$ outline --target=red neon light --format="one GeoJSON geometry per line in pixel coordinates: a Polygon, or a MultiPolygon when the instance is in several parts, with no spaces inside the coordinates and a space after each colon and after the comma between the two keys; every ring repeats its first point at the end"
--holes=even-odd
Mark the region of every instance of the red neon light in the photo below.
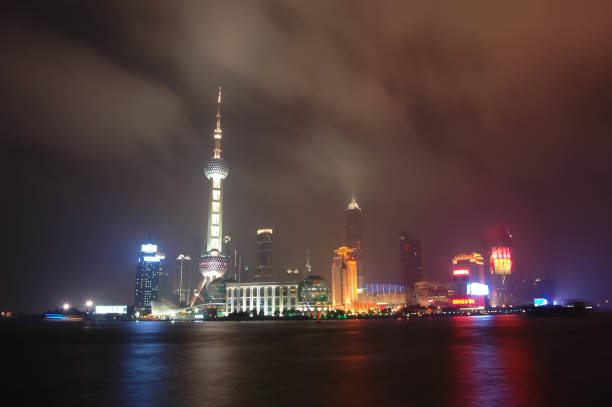
{"type": "Polygon", "coordinates": [[[456,276],[465,275],[469,275],[469,270],[467,269],[455,269],[457,270],[453,270],[453,275],[456,276]]]}
{"type": "Polygon", "coordinates": [[[454,298],[456,299],[452,299],[452,305],[475,305],[475,299],[473,298],[454,298]]]}

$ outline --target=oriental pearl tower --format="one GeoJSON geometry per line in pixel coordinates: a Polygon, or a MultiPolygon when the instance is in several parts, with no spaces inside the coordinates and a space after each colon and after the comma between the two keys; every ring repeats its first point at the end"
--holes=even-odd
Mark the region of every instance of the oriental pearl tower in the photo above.
{"type": "Polygon", "coordinates": [[[223,184],[229,172],[228,168],[221,156],[221,143],[222,139],[221,118],[221,88],[220,85],[218,91],[217,112],[216,119],[217,123],[216,128],[213,133],[214,147],[212,156],[202,174],[209,180],[210,188],[208,211],[208,220],[204,235],[206,246],[202,251],[199,262],[199,269],[203,277],[201,283],[198,285],[190,304],[192,307],[200,296],[201,291],[210,284],[213,280],[223,277],[226,271],[227,265],[227,258],[221,254],[223,232],[222,234],[223,216],[223,184]]]}

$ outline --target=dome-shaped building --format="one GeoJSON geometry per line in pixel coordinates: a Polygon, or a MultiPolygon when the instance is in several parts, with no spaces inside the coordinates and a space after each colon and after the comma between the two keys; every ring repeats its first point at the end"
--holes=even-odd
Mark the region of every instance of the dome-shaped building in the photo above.
{"type": "Polygon", "coordinates": [[[319,276],[313,275],[308,277],[298,285],[298,297],[301,304],[313,306],[323,306],[327,307],[329,305],[331,292],[329,283],[323,278],[319,276]]]}

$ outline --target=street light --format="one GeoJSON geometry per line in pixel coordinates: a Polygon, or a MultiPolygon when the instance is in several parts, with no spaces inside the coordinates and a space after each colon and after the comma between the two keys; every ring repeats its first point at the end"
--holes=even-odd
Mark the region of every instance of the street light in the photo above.
{"type": "Polygon", "coordinates": [[[85,303],[85,304],[87,308],[87,313],[88,315],[91,311],[91,307],[93,306],[93,301],[91,300],[87,300],[85,303]]]}
{"type": "Polygon", "coordinates": [[[63,305],[63,309],[66,311],[68,311],[70,307],[69,303],[64,303],[63,305]]]}

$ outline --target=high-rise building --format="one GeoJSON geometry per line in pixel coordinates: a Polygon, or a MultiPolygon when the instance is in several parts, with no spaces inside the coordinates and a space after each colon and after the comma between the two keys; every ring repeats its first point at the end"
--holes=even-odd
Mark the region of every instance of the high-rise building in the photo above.
{"type": "Polygon", "coordinates": [[[402,284],[404,284],[406,296],[406,304],[413,305],[417,303],[415,292],[414,284],[424,280],[423,255],[422,246],[422,239],[417,237],[412,237],[405,231],[401,231],[399,239],[400,247],[400,267],[402,284]]]}
{"type": "Polygon", "coordinates": [[[261,281],[274,281],[274,275],[272,267],[272,246],[273,230],[269,228],[257,230],[256,238],[257,240],[257,265],[254,277],[254,279],[261,281]]]}
{"type": "Polygon", "coordinates": [[[147,314],[151,312],[151,302],[159,300],[159,278],[160,272],[163,268],[162,263],[164,258],[162,254],[157,252],[157,245],[150,242],[141,245],[139,260],[136,274],[135,295],[135,310],[143,314],[147,314]]]}
{"type": "Polygon", "coordinates": [[[354,195],[353,194],[351,201],[348,205],[345,211],[346,221],[347,245],[352,250],[355,255],[355,258],[363,254],[364,238],[363,222],[364,218],[364,211],[359,206],[354,195]]]}
{"type": "Polygon", "coordinates": [[[486,255],[487,279],[490,289],[490,301],[492,306],[496,306],[509,305],[516,301],[515,294],[513,291],[513,264],[512,237],[507,227],[501,226],[490,226],[485,228],[484,247],[486,255]]]}
{"type": "Polygon", "coordinates": [[[357,261],[358,267],[357,272],[358,284],[361,288],[365,281],[365,261],[364,240],[365,242],[363,222],[364,224],[364,212],[359,206],[353,193],[351,201],[345,210],[346,226],[346,243],[353,253],[353,258],[357,261]]]}
{"type": "Polygon", "coordinates": [[[216,128],[213,133],[214,146],[212,156],[209,160],[204,172],[205,177],[210,181],[210,192],[208,206],[208,221],[206,231],[204,235],[206,238],[206,248],[203,248],[200,258],[199,267],[202,276],[202,280],[195,291],[191,303],[192,306],[200,296],[202,289],[213,280],[224,276],[227,266],[227,260],[221,253],[222,247],[223,227],[223,184],[229,173],[229,169],[221,155],[221,143],[223,134],[221,127],[221,86],[218,90],[217,111],[216,119],[217,123],[216,128]]]}
{"type": "Polygon", "coordinates": [[[413,238],[405,231],[400,231],[400,250],[401,272],[402,282],[407,288],[412,287],[415,283],[424,279],[423,263],[422,238],[413,238]]]}
{"type": "Polygon", "coordinates": [[[177,304],[180,308],[185,305],[189,299],[189,294],[191,290],[189,288],[188,270],[188,266],[191,261],[191,257],[187,254],[180,254],[177,258],[178,266],[177,271],[174,278],[175,298],[177,304]]]}
{"type": "Polygon", "coordinates": [[[358,265],[357,261],[353,256],[353,250],[346,246],[342,246],[336,250],[332,265],[332,308],[347,311],[351,311],[355,309],[357,305],[358,286],[357,275],[357,269],[358,265]]]}

